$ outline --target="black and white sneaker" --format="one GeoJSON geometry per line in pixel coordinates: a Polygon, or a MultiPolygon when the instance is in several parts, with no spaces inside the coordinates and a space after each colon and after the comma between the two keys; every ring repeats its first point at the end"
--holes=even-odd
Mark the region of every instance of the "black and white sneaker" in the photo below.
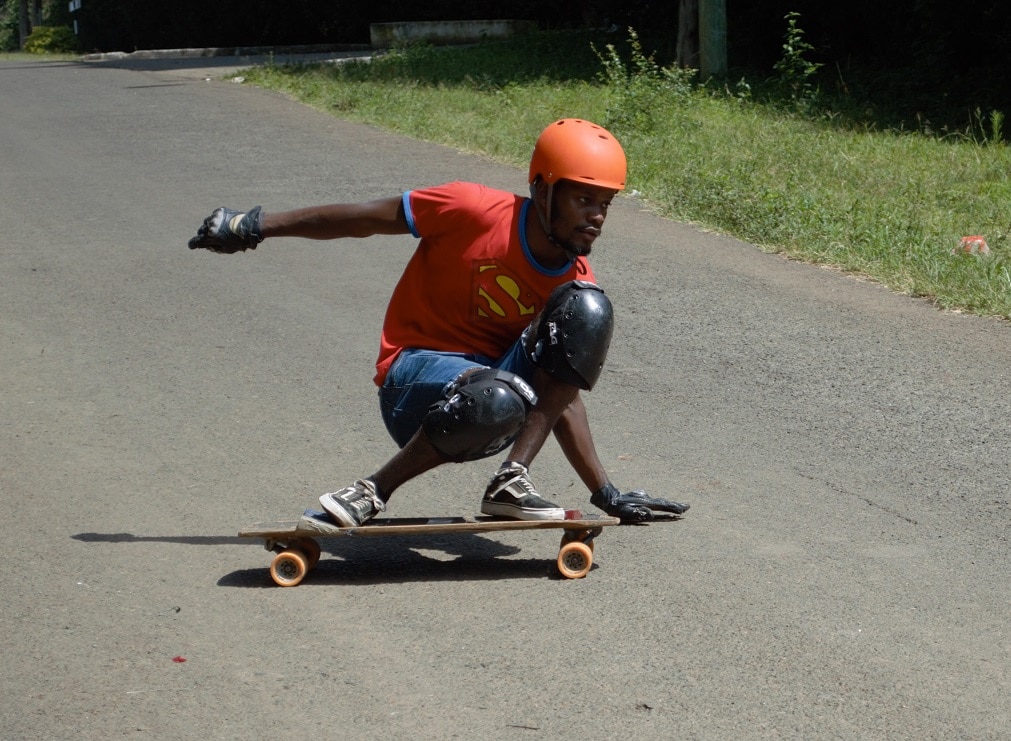
{"type": "Polygon", "coordinates": [[[544,499],[538,494],[530,480],[527,468],[521,464],[507,461],[497,472],[488,486],[481,504],[481,512],[488,515],[503,516],[523,520],[565,520],[565,510],[544,499]]]}
{"type": "Polygon", "coordinates": [[[352,486],[338,491],[324,494],[319,499],[320,505],[338,525],[345,527],[358,527],[380,512],[385,511],[385,503],[377,496],[374,483],[366,479],[357,480],[352,486]]]}

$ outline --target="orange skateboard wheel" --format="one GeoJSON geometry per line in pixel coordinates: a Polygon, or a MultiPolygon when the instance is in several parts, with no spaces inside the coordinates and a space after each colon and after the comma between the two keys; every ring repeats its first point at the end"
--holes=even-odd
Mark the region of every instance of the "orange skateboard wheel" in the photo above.
{"type": "Polygon", "coordinates": [[[564,545],[560,550],[557,561],[559,571],[565,578],[576,579],[586,577],[592,566],[593,556],[591,548],[581,541],[574,541],[564,545]]]}
{"type": "Polygon", "coordinates": [[[287,587],[296,586],[302,581],[309,569],[308,557],[298,550],[294,549],[286,549],[273,558],[270,568],[270,574],[273,580],[278,586],[287,587]]]}

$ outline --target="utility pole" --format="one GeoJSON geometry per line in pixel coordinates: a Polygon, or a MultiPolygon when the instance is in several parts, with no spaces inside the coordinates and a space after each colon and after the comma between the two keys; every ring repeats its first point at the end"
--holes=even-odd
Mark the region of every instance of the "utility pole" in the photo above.
{"type": "Polygon", "coordinates": [[[700,77],[704,81],[714,77],[718,78],[726,76],[728,70],[726,37],[727,31],[725,0],[699,0],[699,39],[700,77]]]}

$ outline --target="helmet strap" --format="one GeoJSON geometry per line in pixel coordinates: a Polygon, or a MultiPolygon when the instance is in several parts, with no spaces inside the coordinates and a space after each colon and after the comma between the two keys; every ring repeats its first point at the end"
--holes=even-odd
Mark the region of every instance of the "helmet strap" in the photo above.
{"type": "Polygon", "coordinates": [[[537,186],[539,182],[542,182],[539,176],[534,182],[530,184],[530,196],[542,227],[547,237],[552,243],[556,243],[550,227],[550,219],[551,203],[553,196],[553,184],[547,184],[548,192],[547,190],[546,208],[541,208],[537,195],[537,186]]]}
{"type": "Polygon", "coordinates": [[[557,239],[553,233],[551,227],[551,211],[553,199],[553,183],[546,183],[547,189],[546,206],[542,209],[537,197],[537,184],[542,180],[538,177],[530,186],[530,193],[533,204],[544,232],[549,242],[563,251],[573,260],[580,256],[580,253],[572,249],[568,246],[557,239]]]}

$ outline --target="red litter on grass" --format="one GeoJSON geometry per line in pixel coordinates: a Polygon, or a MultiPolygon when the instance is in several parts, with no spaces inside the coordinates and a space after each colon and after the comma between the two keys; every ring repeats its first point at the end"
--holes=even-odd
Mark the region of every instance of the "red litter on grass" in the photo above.
{"type": "Polygon", "coordinates": [[[984,237],[980,235],[970,235],[961,238],[957,249],[953,250],[953,253],[961,253],[981,255],[985,255],[990,254],[990,250],[984,237]]]}

